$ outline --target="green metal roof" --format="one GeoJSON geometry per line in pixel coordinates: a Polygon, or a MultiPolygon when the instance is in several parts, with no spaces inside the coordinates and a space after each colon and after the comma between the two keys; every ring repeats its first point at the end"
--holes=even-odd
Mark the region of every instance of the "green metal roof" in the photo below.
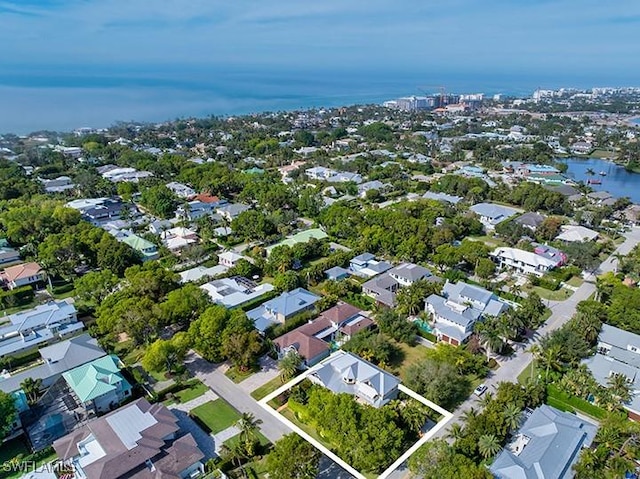
{"type": "Polygon", "coordinates": [[[305,243],[309,242],[312,238],[320,240],[327,238],[328,236],[322,229],[317,228],[311,229],[300,232],[286,238],[280,242],[276,244],[270,246],[265,249],[270,252],[273,248],[284,245],[291,247],[299,243],[305,243]]]}
{"type": "Polygon", "coordinates": [[[109,355],[98,359],[64,373],[63,376],[69,386],[83,403],[90,401],[107,393],[118,388],[125,389],[129,389],[130,385],[121,375],[119,366],[120,360],[114,355],[109,355]],[[118,386],[122,383],[122,387],[118,386]]]}
{"type": "Polygon", "coordinates": [[[158,250],[157,249],[156,245],[151,242],[146,240],[138,235],[133,234],[126,237],[122,239],[122,242],[128,245],[132,248],[138,251],[145,253],[145,249],[146,250],[152,249],[154,253],[158,250]]]}

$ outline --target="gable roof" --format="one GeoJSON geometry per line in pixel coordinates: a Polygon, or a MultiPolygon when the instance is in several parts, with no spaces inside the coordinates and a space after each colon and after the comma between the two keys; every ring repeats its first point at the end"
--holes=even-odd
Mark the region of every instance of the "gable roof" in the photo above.
{"type": "Polygon", "coordinates": [[[418,280],[432,276],[431,271],[423,266],[411,263],[403,263],[399,265],[389,270],[388,269],[388,274],[397,276],[401,278],[406,279],[412,282],[418,281],[418,280]]]}
{"type": "Polygon", "coordinates": [[[514,208],[504,206],[492,203],[479,203],[470,207],[470,210],[481,216],[486,217],[494,224],[504,220],[518,213],[518,211],[514,208]]]}
{"type": "Polygon", "coordinates": [[[596,426],[574,415],[560,411],[547,405],[543,405],[536,409],[526,421],[518,433],[529,441],[516,453],[505,448],[490,467],[491,472],[499,479],[510,479],[514,478],[531,479],[567,479],[574,476],[570,467],[577,461],[580,450],[590,445],[597,431],[596,426]]]}
{"type": "Polygon", "coordinates": [[[318,301],[320,297],[303,288],[299,287],[291,291],[283,293],[277,297],[265,302],[262,306],[273,314],[281,314],[287,317],[296,313],[304,309],[318,301]]]}

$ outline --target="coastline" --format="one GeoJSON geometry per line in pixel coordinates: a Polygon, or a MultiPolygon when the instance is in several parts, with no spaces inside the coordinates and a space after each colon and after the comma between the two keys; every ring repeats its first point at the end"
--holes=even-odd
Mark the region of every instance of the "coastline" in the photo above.
{"type": "Polygon", "coordinates": [[[630,126],[637,127],[635,128],[640,128],[640,116],[632,116],[634,117],[627,118],[626,123],[630,126]]]}

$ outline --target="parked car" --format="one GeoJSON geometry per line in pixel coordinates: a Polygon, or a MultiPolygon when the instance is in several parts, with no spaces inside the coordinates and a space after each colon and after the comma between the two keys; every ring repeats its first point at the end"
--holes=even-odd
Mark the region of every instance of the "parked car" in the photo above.
{"type": "Polygon", "coordinates": [[[481,396],[487,391],[488,387],[483,383],[484,384],[480,384],[478,387],[477,386],[473,392],[473,394],[479,397],[481,396]]]}

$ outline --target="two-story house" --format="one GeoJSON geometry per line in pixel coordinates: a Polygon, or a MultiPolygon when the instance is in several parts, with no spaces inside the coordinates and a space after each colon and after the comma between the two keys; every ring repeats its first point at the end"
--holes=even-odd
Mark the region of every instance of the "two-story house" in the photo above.
{"type": "Polygon", "coordinates": [[[97,414],[112,410],[131,395],[132,387],[121,373],[121,369],[124,365],[116,355],[107,355],[66,372],[62,375],[78,402],[90,414],[97,414]]]}
{"type": "Polygon", "coordinates": [[[280,295],[247,312],[247,316],[254,321],[255,327],[262,333],[269,327],[276,324],[282,324],[288,319],[305,311],[312,310],[320,297],[303,288],[297,288],[288,292],[284,292],[280,295]]]}
{"type": "Polygon", "coordinates": [[[78,333],[84,326],[82,322],[78,321],[76,308],[71,297],[64,300],[52,301],[29,310],[23,311],[6,316],[9,324],[0,326],[0,358],[13,355],[55,342],[78,333]]]}
{"type": "Polygon", "coordinates": [[[275,339],[274,343],[281,358],[294,349],[302,358],[304,367],[311,367],[328,356],[332,347],[336,347],[352,338],[357,332],[373,327],[374,323],[371,319],[364,315],[361,310],[347,303],[341,303],[321,313],[319,317],[275,339]]]}
{"type": "Polygon", "coordinates": [[[349,273],[366,278],[370,278],[386,271],[392,268],[392,265],[385,261],[378,261],[373,254],[367,252],[359,255],[350,260],[349,273]]]}
{"type": "Polygon", "coordinates": [[[499,268],[506,268],[522,274],[531,274],[540,277],[557,266],[557,261],[550,259],[545,256],[536,253],[515,248],[505,247],[495,248],[491,255],[498,264],[499,268]]]}
{"type": "Polygon", "coordinates": [[[607,324],[603,324],[598,340],[597,351],[595,355],[583,361],[591,372],[593,376],[600,385],[607,387],[609,378],[613,375],[622,375],[627,378],[632,394],[631,400],[623,405],[627,411],[630,418],[640,422],[640,335],[635,334],[607,324]]]}
{"type": "Polygon", "coordinates": [[[322,386],[337,394],[342,393],[353,395],[370,406],[378,408],[383,406],[398,396],[400,380],[394,376],[353,354],[339,349],[330,356],[312,368],[308,377],[311,382],[322,386]]]}
{"type": "Polygon", "coordinates": [[[46,278],[46,273],[38,263],[33,262],[29,262],[7,267],[0,272],[0,283],[3,288],[11,290],[20,287],[43,282],[46,278]]]}
{"type": "Polygon", "coordinates": [[[423,281],[438,282],[440,278],[432,274],[430,270],[420,265],[409,263],[403,263],[366,282],[362,286],[363,293],[375,299],[377,303],[390,307],[394,307],[396,303],[396,293],[400,288],[410,286],[419,281],[423,281]]]}
{"type": "Polygon", "coordinates": [[[442,296],[432,294],[425,301],[425,311],[430,315],[434,333],[439,340],[455,345],[459,345],[466,341],[473,331],[475,323],[487,316],[497,317],[508,309],[509,305],[490,291],[480,287],[462,282],[453,283],[447,282],[443,285],[442,296]]]}
{"type": "Polygon", "coordinates": [[[203,460],[207,459],[191,434],[181,431],[176,415],[161,403],[151,404],[145,399],[140,399],[106,415],[91,421],[67,435],[55,441],[53,446],[60,460],[67,462],[72,465],[75,477],[79,479],[109,479],[126,477],[133,479],[179,479],[194,478],[204,475],[203,460]]]}

